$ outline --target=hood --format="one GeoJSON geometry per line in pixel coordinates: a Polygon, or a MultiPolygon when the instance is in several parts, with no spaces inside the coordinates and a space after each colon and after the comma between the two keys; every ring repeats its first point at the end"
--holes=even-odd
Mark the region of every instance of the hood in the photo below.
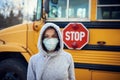
{"type": "Polygon", "coordinates": [[[38,46],[39,52],[43,53],[47,55],[48,55],[46,51],[43,49],[42,42],[42,36],[45,30],[50,26],[52,27],[57,31],[59,39],[60,39],[60,49],[56,52],[52,55],[54,55],[55,54],[56,56],[56,53],[60,52],[59,53],[63,50],[63,41],[62,34],[60,30],[59,26],[55,25],[57,24],[51,23],[46,23],[45,26],[44,24],[42,28],[41,28],[38,40],[38,46]]]}

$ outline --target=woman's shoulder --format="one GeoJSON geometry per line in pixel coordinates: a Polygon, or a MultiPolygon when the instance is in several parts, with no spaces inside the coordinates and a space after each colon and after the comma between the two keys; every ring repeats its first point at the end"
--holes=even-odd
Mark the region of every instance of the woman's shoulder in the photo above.
{"type": "Polygon", "coordinates": [[[30,61],[34,62],[35,61],[36,61],[40,58],[41,54],[39,53],[34,54],[36,55],[31,56],[30,61]]]}
{"type": "Polygon", "coordinates": [[[62,55],[70,57],[72,56],[71,53],[64,51],[63,50],[62,55]]]}
{"type": "Polygon", "coordinates": [[[69,60],[73,59],[72,58],[72,56],[69,52],[63,51],[62,54],[64,56],[69,60]]]}

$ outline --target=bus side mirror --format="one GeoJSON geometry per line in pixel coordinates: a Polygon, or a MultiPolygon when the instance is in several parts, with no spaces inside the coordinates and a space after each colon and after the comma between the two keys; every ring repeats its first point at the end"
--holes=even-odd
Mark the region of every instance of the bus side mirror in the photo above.
{"type": "Polygon", "coordinates": [[[44,4],[44,8],[46,13],[49,13],[49,0],[45,0],[44,4]]]}

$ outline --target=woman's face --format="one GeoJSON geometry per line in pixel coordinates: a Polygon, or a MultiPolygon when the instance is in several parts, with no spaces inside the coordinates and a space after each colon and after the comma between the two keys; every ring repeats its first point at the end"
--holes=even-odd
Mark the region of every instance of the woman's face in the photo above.
{"type": "Polygon", "coordinates": [[[57,33],[54,29],[50,28],[48,28],[45,32],[43,36],[44,36],[43,39],[43,43],[45,47],[47,50],[47,52],[54,52],[55,49],[58,43],[58,37],[57,33]]]}
{"type": "Polygon", "coordinates": [[[47,29],[44,35],[44,38],[57,38],[58,37],[56,31],[53,29],[47,29]]]}

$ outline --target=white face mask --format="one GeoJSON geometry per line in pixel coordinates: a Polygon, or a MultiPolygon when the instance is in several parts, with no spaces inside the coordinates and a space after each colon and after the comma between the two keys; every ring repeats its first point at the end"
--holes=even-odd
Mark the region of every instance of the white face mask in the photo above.
{"type": "Polygon", "coordinates": [[[58,39],[56,38],[45,38],[43,41],[43,43],[47,50],[50,51],[54,50],[56,48],[58,41],[58,39]]]}

